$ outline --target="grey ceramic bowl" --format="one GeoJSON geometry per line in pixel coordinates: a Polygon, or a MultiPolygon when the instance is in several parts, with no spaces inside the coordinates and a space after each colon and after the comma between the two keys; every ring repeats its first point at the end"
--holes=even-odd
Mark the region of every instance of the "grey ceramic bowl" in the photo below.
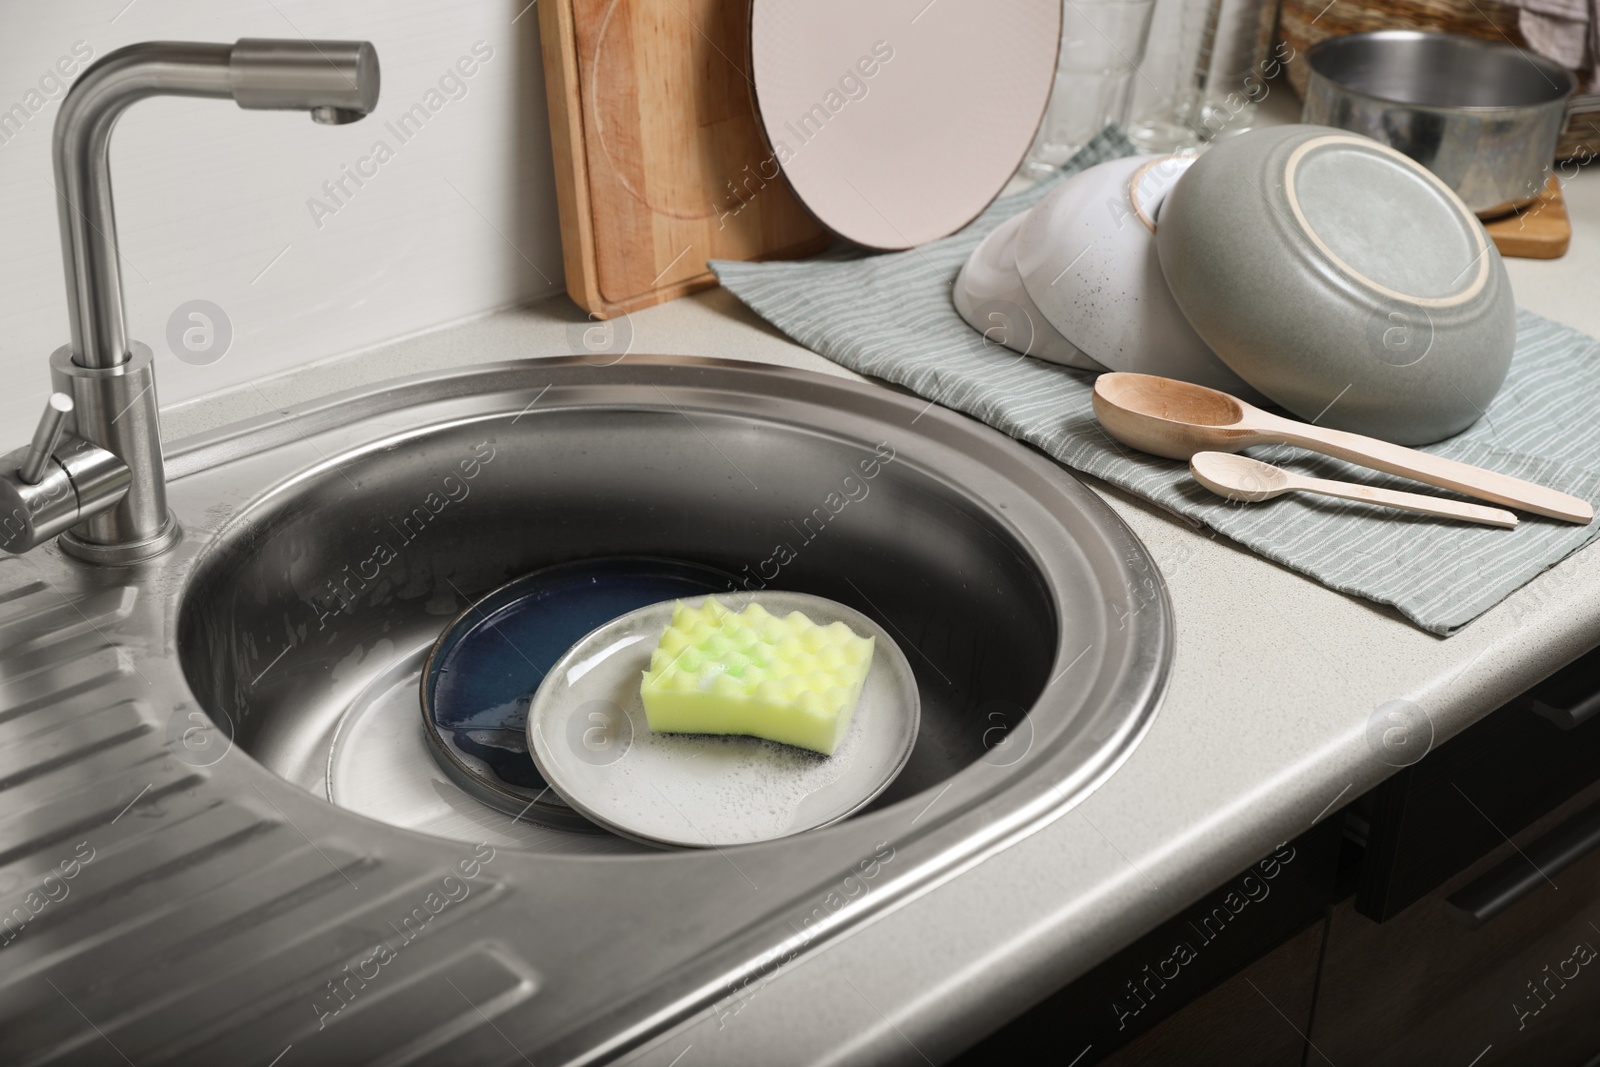
{"type": "Polygon", "coordinates": [[[1164,204],[1156,239],[1162,268],[1175,299],[1198,333],[1230,368],[1265,395],[1306,420],[1407,445],[1435,442],[1459,432],[1480,418],[1505,379],[1514,347],[1516,310],[1501,257],[1470,209],[1439,179],[1407,156],[1367,138],[1329,127],[1294,125],[1255,130],[1215,145],[1188,170],[1164,204]]]}

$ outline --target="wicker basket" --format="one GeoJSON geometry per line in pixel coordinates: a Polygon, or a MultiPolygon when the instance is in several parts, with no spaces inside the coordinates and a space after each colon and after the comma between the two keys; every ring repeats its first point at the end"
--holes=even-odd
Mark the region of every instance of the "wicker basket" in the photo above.
{"type": "MultiPolygon", "coordinates": [[[[1310,71],[1303,57],[1309,47],[1328,37],[1387,29],[1419,29],[1440,31],[1509,42],[1520,48],[1528,46],[1518,27],[1518,8],[1491,0],[1332,0],[1281,0],[1277,36],[1294,49],[1295,58],[1284,67],[1294,91],[1303,98],[1310,71]]],[[[1591,114],[1576,118],[1557,143],[1556,158],[1588,161],[1600,154],[1600,115],[1591,114]]]]}

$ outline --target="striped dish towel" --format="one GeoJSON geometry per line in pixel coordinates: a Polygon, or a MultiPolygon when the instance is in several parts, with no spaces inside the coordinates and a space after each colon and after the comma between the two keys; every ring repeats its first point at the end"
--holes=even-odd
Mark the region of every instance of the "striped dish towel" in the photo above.
{"type": "MultiPolygon", "coordinates": [[[[888,380],[1036,446],[1065,465],[1121,487],[1341,592],[1392,606],[1423,629],[1447,636],[1600,534],[1600,524],[1583,527],[1525,514],[1515,531],[1485,528],[1297,494],[1254,505],[1230,504],[1194,483],[1184,464],[1123,449],[1101,431],[1091,409],[1092,376],[988,345],[952,308],[950,286],[973,249],[1000,221],[1037,203],[1050,189],[1050,183],[1003,198],[957,235],[903,253],[838,255],[804,262],[712,262],[720,281],[747,305],[798,342],[859,373],[888,380]]],[[[1525,311],[1519,313],[1516,352],[1508,379],[1484,417],[1467,431],[1425,450],[1556,488],[1600,505],[1600,341],[1525,311]]],[[[1427,492],[1439,491],[1280,445],[1252,450],[1252,455],[1302,473],[1427,492]]],[[[1134,152],[1122,132],[1109,128],[1068,164],[1067,173],[1134,152]]]]}

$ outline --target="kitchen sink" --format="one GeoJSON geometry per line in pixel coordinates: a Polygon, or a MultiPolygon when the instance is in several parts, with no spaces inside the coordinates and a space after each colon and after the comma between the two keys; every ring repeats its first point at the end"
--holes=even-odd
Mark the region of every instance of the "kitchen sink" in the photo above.
{"type": "Polygon", "coordinates": [[[1173,633],[1164,586],[1142,545],[1097,497],[1047,458],[976,422],[879,385],[728,361],[633,356],[609,366],[562,358],[490,364],[362,389],[177,443],[167,453],[169,504],[186,533],[175,551],[129,568],[92,568],[50,549],[0,560],[0,902],[22,899],[49,874],[71,891],[2,935],[0,1061],[62,1063],[117,1048],[134,1062],[210,1064],[294,1046],[296,1063],[432,1062],[446,1044],[462,1062],[590,1063],[614,1058],[698,1014],[724,1012],[784,964],[950,878],[1069,810],[1123,761],[1152,721],[1168,675],[1173,633]],[[924,715],[907,767],[870,807],[841,823],[778,841],[733,849],[661,851],[560,821],[543,801],[516,815],[481,805],[429,759],[420,737],[418,681],[426,651],[455,614],[504,581],[554,563],[617,556],[663,557],[722,568],[747,585],[818,593],[868,613],[895,635],[916,673],[924,715]],[[80,842],[94,855],[61,882],[80,842]],[[69,1006],[42,978],[78,993],[69,1006]],[[336,789],[329,768],[364,787],[336,789]]]}

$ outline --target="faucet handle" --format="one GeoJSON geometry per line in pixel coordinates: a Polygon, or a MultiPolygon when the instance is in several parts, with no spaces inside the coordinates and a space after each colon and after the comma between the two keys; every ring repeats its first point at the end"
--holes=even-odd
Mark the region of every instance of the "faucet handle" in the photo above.
{"type": "Polygon", "coordinates": [[[28,485],[38,485],[42,479],[46,465],[59,443],[65,428],[66,417],[74,410],[74,403],[71,397],[61,392],[54,392],[50,397],[33,436],[32,441],[17,470],[18,479],[28,485]]]}

